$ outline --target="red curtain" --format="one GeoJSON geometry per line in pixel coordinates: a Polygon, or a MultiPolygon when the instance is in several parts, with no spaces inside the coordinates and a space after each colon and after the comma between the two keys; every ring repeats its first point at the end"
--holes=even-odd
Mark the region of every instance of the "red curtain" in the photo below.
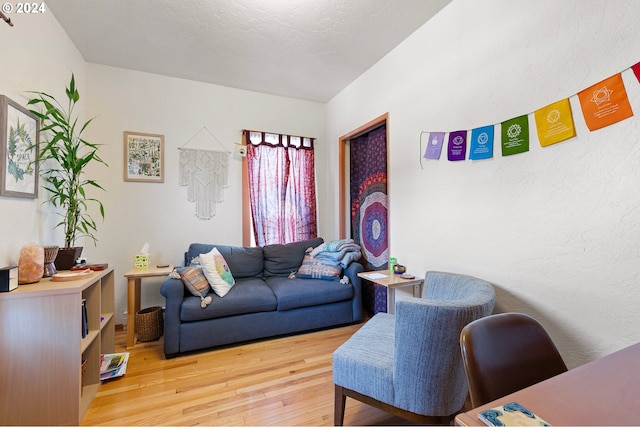
{"type": "Polygon", "coordinates": [[[258,246],[299,241],[317,237],[316,205],[313,140],[309,138],[295,137],[257,132],[250,132],[247,147],[247,160],[249,191],[255,241],[258,246]]]}

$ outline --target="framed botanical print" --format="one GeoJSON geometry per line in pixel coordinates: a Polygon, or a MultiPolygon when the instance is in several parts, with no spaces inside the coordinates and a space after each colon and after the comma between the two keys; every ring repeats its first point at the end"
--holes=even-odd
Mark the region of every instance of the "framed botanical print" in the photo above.
{"type": "Polygon", "coordinates": [[[2,138],[0,145],[0,195],[27,198],[37,198],[38,193],[39,153],[39,119],[28,110],[4,95],[0,95],[0,134],[2,138]]]}
{"type": "Polygon", "coordinates": [[[164,182],[164,135],[124,131],[124,181],[155,182],[161,183],[164,182]]]}

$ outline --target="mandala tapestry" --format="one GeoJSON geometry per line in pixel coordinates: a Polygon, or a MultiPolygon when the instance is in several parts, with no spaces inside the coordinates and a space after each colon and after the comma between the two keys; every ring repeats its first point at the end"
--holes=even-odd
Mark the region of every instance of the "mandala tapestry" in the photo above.
{"type": "Polygon", "coordinates": [[[386,268],[389,256],[388,245],[387,158],[386,124],[350,141],[350,193],[352,238],[361,246],[363,258],[362,262],[366,270],[373,270],[386,268]]]}

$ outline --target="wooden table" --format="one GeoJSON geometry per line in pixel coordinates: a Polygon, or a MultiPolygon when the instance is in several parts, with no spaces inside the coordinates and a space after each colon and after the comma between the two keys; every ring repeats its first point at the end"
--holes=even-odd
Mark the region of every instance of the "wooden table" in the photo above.
{"type": "Polygon", "coordinates": [[[140,269],[135,268],[129,271],[124,275],[128,280],[128,297],[127,320],[127,348],[134,346],[136,338],[135,331],[135,314],[141,309],[141,284],[142,278],[151,277],[167,276],[174,268],[173,264],[165,267],[151,267],[140,269]]]}
{"type": "Polygon", "coordinates": [[[379,271],[370,271],[357,273],[359,277],[385,287],[387,288],[387,312],[391,314],[395,314],[395,289],[397,288],[411,286],[413,287],[413,297],[420,297],[422,293],[422,287],[424,282],[423,278],[414,277],[413,279],[408,279],[402,278],[400,274],[393,274],[386,270],[381,270],[379,271]]]}
{"type": "Polygon", "coordinates": [[[569,425],[580,426],[593,425],[640,425],[640,343],[631,346],[509,395],[456,416],[455,423],[460,426],[486,426],[477,416],[480,411],[511,402],[517,402],[554,426],[569,425]]]}

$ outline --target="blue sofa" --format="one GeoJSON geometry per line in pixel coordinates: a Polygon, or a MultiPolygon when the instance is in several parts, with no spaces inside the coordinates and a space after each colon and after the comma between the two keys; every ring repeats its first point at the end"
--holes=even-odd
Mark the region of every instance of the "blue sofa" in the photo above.
{"type": "Polygon", "coordinates": [[[342,274],[349,279],[346,284],[336,280],[289,278],[301,265],[306,251],[310,246],[314,248],[323,243],[322,237],[304,241],[281,245],[269,245],[262,247],[243,247],[193,243],[185,254],[185,266],[200,254],[205,253],[216,247],[225,259],[236,283],[223,298],[210,291],[212,302],[203,308],[199,297],[192,295],[185,287],[180,279],[168,277],[161,285],[161,292],[166,301],[164,333],[164,352],[167,359],[185,352],[269,337],[307,331],[363,321],[361,282],[357,274],[363,270],[362,264],[351,262],[342,274]]]}

